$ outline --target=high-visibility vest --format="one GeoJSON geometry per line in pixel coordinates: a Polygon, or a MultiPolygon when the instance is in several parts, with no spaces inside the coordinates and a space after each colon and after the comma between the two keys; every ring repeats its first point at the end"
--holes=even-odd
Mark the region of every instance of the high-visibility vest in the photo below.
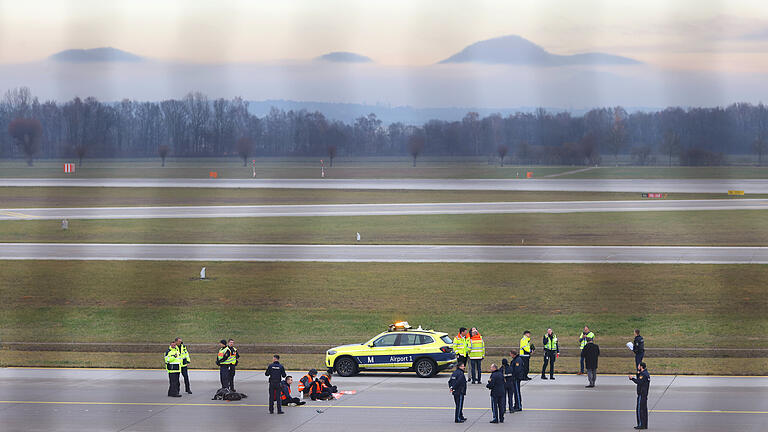
{"type": "Polygon", "coordinates": [[[582,336],[580,344],[580,349],[582,349],[582,351],[584,347],[587,343],[587,338],[593,338],[594,340],[594,333],[590,331],[589,333],[585,335],[582,332],[582,336]]]}
{"type": "Polygon", "coordinates": [[[544,336],[547,341],[547,342],[544,346],[545,350],[556,351],[557,349],[557,345],[558,341],[557,337],[554,333],[551,338],[544,336]]]}
{"type": "Polygon", "coordinates": [[[479,333],[470,338],[470,342],[469,359],[483,359],[485,356],[485,351],[484,342],[482,337],[479,333]]]}
{"type": "Polygon", "coordinates": [[[310,387],[313,381],[313,377],[309,374],[306,374],[305,376],[300,379],[297,387],[298,391],[304,391],[305,387],[305,382],[307,388],[310,387]]]}
{"type": "Polygon", "coordinates": [[[191,362],[190,358],[186,345],[182,344],[179,348],[180,348],[180,353],[182,360],[182,367],[186,367],[191,362]]]}
{"type": "Polygon", "coordinates": [[[470,339],[467,337],[463,337],[459,334],[453,339],[453,351],[458,355],[464,356],[466,357],[470,349],[470,339]]]}
{"type": "MultiPolygon", "coordinates": [[[[283,390],[281,393],[281,399],[284,400],[290,397],[290,386],[287,386],[288,388],[288,394],[287,396],[283,390]]],[[[284,388],[285,386],[282,386],[282,383],[281,386],[282,387],[284,388]]]]}
{"type": "Polygon", "coordinates": [[[236,359],[232,354],[228,347],[224,346],[226,347],[220,349],[218,353],[219,364],[222,365],[228,365],[233,364],[235,363],[236,359]],[[229,357],[225,360],[224,359],[224,354],[228,351],[230,351],[230,353],[229,357]]]}
{"type": "Polygon", "coordinates": [[[523,336],[520,341],[520,344],[519,355],[525,356],[529,356],[531,352],[530,347],[530,338],[526,336],[523,336]]]}
{"type": "Polygon", "coordinates": [[[182,358],[178,348],[178,347],[169,346],[168,350],[166,351],[164,361],[165,359],[166,369],[168,373],[180,373],[182,358]]]}

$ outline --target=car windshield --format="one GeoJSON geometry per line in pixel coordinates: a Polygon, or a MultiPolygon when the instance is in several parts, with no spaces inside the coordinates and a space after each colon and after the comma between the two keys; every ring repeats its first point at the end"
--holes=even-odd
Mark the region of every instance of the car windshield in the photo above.
{"type": "Polygon", "coordinates": [[[446,335],[444,335],[440,338],[446,343],[452,343],[452,339],[448,336],[446,335]]]}

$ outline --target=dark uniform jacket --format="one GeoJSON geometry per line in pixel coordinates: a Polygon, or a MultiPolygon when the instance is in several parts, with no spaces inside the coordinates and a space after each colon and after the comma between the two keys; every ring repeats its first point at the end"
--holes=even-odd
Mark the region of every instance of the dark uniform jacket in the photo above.
{"type": "Polygon", "coordinates": [[[632,378],[631,380],[636,383],[637,387],[637,394],[643,396],[647,397],[648,396],[650,381],[650,376],[649,371],[645,370],[639,373],[638,373],[636,378],[632,378]]]}
{"type": "Polygon", "coordinates": [[[506,388],[511,388],[516,378],[514,369],[513,365],[508,363],[507,359],[503,359],[502,364],[503,365],[501,369],[503,373],[506,388]]]}
{"type": "Polygon", "coordinates": [[[491,373],[489,383],[485,386],[491,390],[491,396],[498,397],[504,397],[506,393],[505,388],[505,383],[503,374],[501,370],[497,369],[495,372],[491,373]]]}
{"type": "Polygon", "coordinates": [[[459,394],[466,395],[467,383],[464,371],[460,369],[456,369],[452,374],[448,382],[449,388],[452,389],[454,394],[459,394]]]}
{"type": "Polygon", "coordinates": [[[636,354],[640,354],[644,353],[644,340],[641,335],[637,335],[634,339],[633,346],[633,352],[636,354]]]}
{"type": "Polygon", "coordinates": [[[585,361],[585,365],[586,369],[598,369],[598,358],[600,354],[599,346],[594,343],[587,343],[581,353],[581,355],[585,361]]]}
{"type": "Polygon", "coordinates": [[[526,377],[526,373],[523,366],[523,362],[521,357],[517,356],[511,361],[510,365],[512,369],[512,372],[516,380],[521,380],[526,377]]]}
{"type": "Polygon", "coordinates": [[[283,366],[279,362],[275,361],[268,366],[265,372],[265,376],[268,376],[270,384],[279,384],[283,378],[287,376],[283,366]]]}

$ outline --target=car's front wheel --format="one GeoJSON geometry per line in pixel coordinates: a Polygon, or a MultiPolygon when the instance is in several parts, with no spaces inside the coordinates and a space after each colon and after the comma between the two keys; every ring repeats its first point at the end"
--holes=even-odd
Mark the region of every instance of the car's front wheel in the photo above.
{"type": "Polygon", "coordinates": [[[414,366],[417,376],[424,378],[431,377],[437,373],[437,366],[433,360],[426,358],[421,359],[417,360],[414,366]]]}
{"type": "Polygon", "coordinates": [[[342,357],[335,362],[335,367],[336,371],[340,376],[345,377],[353,376],[358,372],[358,368],[356,362],[350,357],[342,357]]]}

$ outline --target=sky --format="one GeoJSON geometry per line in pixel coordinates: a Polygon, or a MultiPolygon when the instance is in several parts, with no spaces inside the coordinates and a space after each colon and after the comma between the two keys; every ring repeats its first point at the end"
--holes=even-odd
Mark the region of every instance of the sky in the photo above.
{"type": "Polygon", "coordinates": [[[727,105],[736,102],[768,102],[768,4],[763,0],[499,0],[276,0],[177,0],[0,0],[0,91],[25,85],[42,99],[68,100],[75,96],[94,96],[101,100],[179,98],[194,90],[215,98],[240,96],[249,100],[279,99],[436,107],[505,107],[539,106],[571,108],[618,105],[644,107],[727,105]],[[625,68],[600,66],[536,68],[478,64],[434,65],[474,42],[507,35],[519,35],[556,54],[599,52],[627,56],[644,64],[625,68]],[[66,49],[110,46],[154,60],[135,64],[58,64],[43,61],[52,54],[66,49]],[[332,51],[351,51],[374,59],[373,65],[321,64],[309,60],[332,51]]]}
{"type": "Polygon", "coordinates": [[[370,57],[382,65],[423,65],[435,63],[476,41],[511,34],[520,35],[558,54],[598,51],[624,55],[666,68],[768,71],[768,4],[759,0],[648,0],[638,1],[558,0],[474,1],[458,0],[292,0],[270,1],[237,0],[121,1],[83,0],[0,0],[0,63],[34,62],[64,49],[111,46],[147,57],[205,63],[238,62],[264,62],[287,59],[307,59],[332,51],[353,51],[370,57]]]}

